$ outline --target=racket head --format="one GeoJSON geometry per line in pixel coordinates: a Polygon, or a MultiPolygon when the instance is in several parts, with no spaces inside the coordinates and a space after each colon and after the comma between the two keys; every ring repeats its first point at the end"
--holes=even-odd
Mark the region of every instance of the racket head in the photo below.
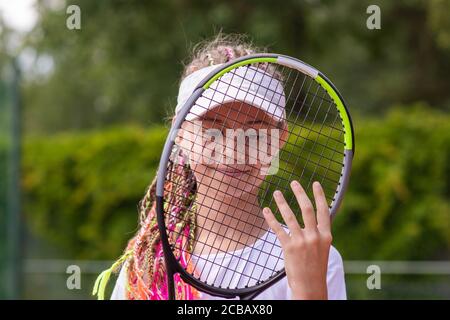
{"type": "MultiPolygon", "coordinates": [[[[212,281],[181,264],[180,260],[185,253],[193,260],[188,243],[178,244],[173,236],[176,231],[170,221],[170,208],[174,206],[173,200],[167,200],[169,194],[178,195],[176,191],[166,189],[169,182],[174,186],[175,176],[187,173],[182,170],[174,174],[174,168],[181,168],[173,158],[179,147],[177,140],[182,130],[186,131],[186,123],[191,124],[204,114],[214,110],[205,104],[205,99],[216,103],[216,95],[223,79],[230,75],[234,78],[245,72],[244,80],[252,72],[251,85],[256,84],[261,86],[261,81],[252,81],[262,73],[268,73],[272,77],[277,88],[269,86],[272,91],[271,100],[262,113],[272,115],[275,121],[268,120],[270,131],[274,127],[280,129],[275,123],[280,119],[283,123],[279,137],[279,151],[271,154],[271,169],[276,155],[278,159],[275,173],[264,173],[259,185],[258,197],[261,207],[268,206],[275,212],[279,211],[272,200],[272,191],[280,189],[295,212],[300,212],[291,190],[287,187],[292,179],[299,180],[312,200],[311,184],[316,180],[321,182],[330,208],[331,218],[335,215],[339,207],[348,184],[355,145],[352,122],[348,110],[342,97],[332,82],[316,69],[297,59],[277,54],[260,54],[245,56],[215,68],[197,85],[188,99],[178,111],[165,144],[161,157],[156,187],[157,217],[167,268],[179,273],[183,280],[200,290],[212,295],[224,297],[244,297],[263,291],[285,276],[284,268],[277,266],[271,270],[269,265],[259,273],[259,278],[247,281],[247,285],[230,285],[231,280],[227,283],[212,281]],[[283,92],[278,97],[278,103],[284,99],[284,115],[275,109],[270,109],[273,98],[279,90],[280,84],[283,92]]],[[[197,196],[189,201],[189,208],[203,203],[195,203],[201,194],[200,187],[215,181],[214,176],[208,180],[201,180],[202,173],[192,169],[197,196]]],[[[230,127],[230,123],[238,123],[243,109],[242,102],[240,108],[233,105],[231,113],[239,114],[225,125],[229,114],[217,112],[216,118],[222,118],[222,128],[230,127]]],[[[272,248],[267,250],[281,256],[280,246],[271,240],[272,248]]],[[[227,253],[220,250],[210,251],[205,260],[218,255],[227,253]]],[[[230,185],[241,183],[232,177],[226,184],[228,193],[230,185]]],[[[187,237],[196,245],[196,235],[193,233],[187,237]]],[[[223,186],[224,175],[220,174],[219,184],[216,188],[223,186]]],[[[236,271],[235,276],[245,276],[236,271]]],[[[237,99],[233,93],[235,101],[241,101],[245,99],[237,99]]],[[[187,132],[193,133],[192,125],[187,132]]],[[[247,111],[246,118],[253,110],[247,111]]],[[[190,146],[193,152],[195,143],[190,146]]],[[[226,100],[229,91],[224,94],[226,100]]],[[[263,123],[268,119],[263,117],[263,123]]]]}

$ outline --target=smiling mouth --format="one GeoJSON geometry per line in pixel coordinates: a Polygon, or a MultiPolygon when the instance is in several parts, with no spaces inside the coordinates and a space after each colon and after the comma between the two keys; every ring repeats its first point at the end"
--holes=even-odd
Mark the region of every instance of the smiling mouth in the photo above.
{"type": "Polygon", "coordinates": [[[238,177],[243,175],[247,173],[248,171],[247,169],[246,171],[235,169],[228,168],[226,169],[218,169],[216,170],[222,173],[222,174],[233,177],[238,177]]]}

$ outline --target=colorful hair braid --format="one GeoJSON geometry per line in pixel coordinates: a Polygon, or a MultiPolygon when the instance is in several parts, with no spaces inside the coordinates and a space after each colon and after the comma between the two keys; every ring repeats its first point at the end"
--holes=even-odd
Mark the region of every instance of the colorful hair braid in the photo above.
{"type": "MultiPolygon", "coordinates": [[[[127,299],[152,300],[163,300],[168,299],[168,287],[163,252],[157,223],[155,194],[156,182],[156,177],[139,204],[141,227],[136,236],[130,240],[123,256],[109,269],[104,271],[99,277],[94,288],[94,294],[98,293],[99,298],[103,298],[105,288],[111,272],[117,271],[120,265],[126,268],[127,278],[127,299]]],[[[166,224],[170,241],[176,249],[174,253],[184,268],[191,272],[193,267],[189,262],[190,258],[187,252],[191,252],[195,237],[196,221],[196,208],[194,204],[196,185],[194,174],[186,162],[184,156],[179,152],[177,161],[170,162],[167,173],[171,175],[170,182],[165,184],[165,200],[166,224]]],[[[197,290],[186,284],[177,273],[174,277],[177,299],[191,300],[199,298],[200,294],[197,290]]]]}

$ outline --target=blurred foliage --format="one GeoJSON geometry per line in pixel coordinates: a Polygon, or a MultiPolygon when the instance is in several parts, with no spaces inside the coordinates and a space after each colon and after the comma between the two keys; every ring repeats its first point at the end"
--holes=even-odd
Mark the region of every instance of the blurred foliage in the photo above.
{"type": "MultiPolygon", "coordinates": [[[[356,153],[349,190],[345,197],[342,211],[338,213],[334,223],[335,246],[340,250],[345,259],[426,259],[441,258],[450,252],[450,116],[437,112],[431,112],[425,106],[418,105],[410,108],[395,109],[383,120],[355,119],[356,137],[356,153]]],[[[167,129],[159,125],[146,130],[132,126],[114,128],[101,132],[61,134],[56,136],[28,138],[24,146],[23,185],[28,222],[36,232],[62,247],[70,258],[104,258],[111,259],[117,257],[137,227],[137,204],[155,173],[167,129]]]]}
{"type": "MultiPolygon", "coordinates": [[[[163,0],[72,0],[37,0],[39,19],[37,25],[22,41],[0,21],[0,66],[8,64],[13,56],[25,65],[23,87],[25,137],[22,182],[27,227],[63,251],[57,258],[82,259],[112,259],[118,256],[137,227],[137,205],[156,171],[167,129],[163,124],[165,117],[173,112],[183,62],[187,63],[194,44],[219,32],[245,34],[259,46],[268,47],[268,51],[291,55],[315,66],[331,78],[345,98],[353,117],[356,131],[356,151],[349,191],[334,222],[334,243],[345,259],[450,259],[450,81],[450,0],[347,0],[285,0],[282,4],[267,0],[163,0]],[[81,9],[81,31],[66,29],[66,6],[77,3],[81,9]],[[375,3],[381,7],[381,30],[366,29],[367,7],[375,3]]],[[[0,85],[0,128],[5,132],[9,126],[3,103],[7,90],[0,85]]],[[[8,139],[0,133],[0,169],[6,166],[8,139]]],[[[6,179],[0,179],[0,192],[6,193],[6,179]]],[[[28,252],[36,248],[27,244],[28,252]]],[[[35,291],[41,298],[42,288],[35,291]]],[[[402,284],[403,292],[410,289],[402,284]]]]}
{"type": "Polygon", "coordinates": [[[9,286],[9,282],[7,277],[10,265],[5,263],[10,257],[11,246],[8,246],[8,211],[11,207],[9,199],[11,194],[9,188],[11,185],[10,173],[11,159],[11,117],[12,105],[11,101],[12,97],[12,69],[11,60],[5,49],[6,41],[6,36],[9,31],[4,24],[0,14],[0,280],[0,299],[7,297],[3,294],[9,286]]]}
{"type": "Polygon", "coordinates": [[[60,1],[39,1],[39,22],[23,44],[23,51],[34,58],[33,68],[28,72],[25,87],[25,129],[30,133],[104,127],[109,124],[129,122],[146,126],[154,122],[161,122],[173,110],[183,61],[187,62],[193,44],[222,30],[226,33],[247,34],[259,46],[268,46],[269,50],[295,56],[317,67],[330,77],[340,89],[353,113],[357,112],[379,114],[393,105],[423,101],[439,109],[449,110],[450,104],[450,33],[450,13],[448,0],[422,0],[376,1],[381,9],[381,30],[370,30],[366,28],[367,8],[374,1],[364,0],[335,1],[327,0],[285,0],[281,6],[269,0],[248,1],[226,0],[209,1],[175,0],[130,1],[116,0],[80,0],[67,2],[60,1]],[[81,9],[81,30],[68,30],[65,25],[67,16],[65,10],[67,4],[78,4],[81,9]]]}
{"type": "Polygon", "coordinates": [[[51,137],[29,138],[24,142],[23,177],[22,186],[24,191],[25,211],[27,215],[27,223],[31,228],[65,250],[66,258],[111,258],[118,254],[124,247],[128,238],[132,236],[137,226],[137,205],[156,171],[163,142],[167,133],[162,126],[145,130],[134,127],[124,127],[105,131],[76,134],[63,134],[51,137]]]}
{"type": "MultiPolygon", "coordinates": [[[[0,279],[5,279],[6,274],[7,266],[4,262],[6,260],[2,259],[7,256],[7,246],[4,244],[7,244],[7,230],[8,190],[8,174],[7,176],[8,168],[8,154],[9,144],[6,138],[6,134],[4,132],[0,132],[0,255],[2,258],[0,258],[0,279]]],[[[0,281],[0,297],[3,297],[3,293],[6,286],[5,281],[0,281]]]]}
{"type": "Polygon", "coordinates": [[[431,111],[423,105],[417,105],[412,107],[395,110],[384,120],[355,120],[356,134],[356,150],[350,182],[350,189],[344,200],[344,209],[336,218],[334,227],[337,232],[336,244],[346,259],[449,259],[450,249],[450,117],[446,114],[431,111]]]}

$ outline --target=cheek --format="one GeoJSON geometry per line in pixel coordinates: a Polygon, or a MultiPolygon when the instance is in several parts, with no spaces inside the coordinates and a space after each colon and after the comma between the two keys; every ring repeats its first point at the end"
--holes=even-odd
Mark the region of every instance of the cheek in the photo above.
{"type": "Polygon", "coordinates": [[[198,129],[193,124],[189,123],[183,123],[182,127],[179,130],[177,134],[176,143],[181,147],[188,153],[195,152],[195,148],[197,143],[199,142],[196,143],[198,133],[198,129]]]}
{"type": "MultiPolygon", "coordinates": [[[[192,141],[191,144],[191,148],[190,152],[198,158],[202,155],[204,150],[203,146],[198,143],[199,142],[192,141]]],[[[199,160],[196,160],[196,162],[199,162],[199,160]]]]}
{"type": "Polygon", "coordinates": [[[211,168],[208,167],[202,164],[193,162],[195,163],[191,163],[190,167],[194,173],[196,180],[201,184],[209,185],[212,181],[213,172],[212,172],[211,168]]]}
{"type": "Polygon", "coordinates": [[[186,139],[180,139],[177,143],[178,146],[181,147],[184,153],[188,158],[188,160],[192,167],[197,164],[202,162],[202,156],[204,152],[204,148],[200,145],[194,141],[186,139]]]}

